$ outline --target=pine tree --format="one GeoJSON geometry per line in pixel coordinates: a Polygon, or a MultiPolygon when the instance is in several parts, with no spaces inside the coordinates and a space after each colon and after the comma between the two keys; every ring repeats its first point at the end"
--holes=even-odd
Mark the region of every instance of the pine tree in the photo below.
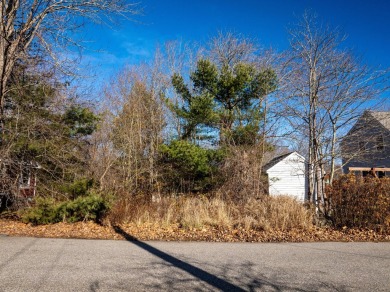
{"type": "Polygon", "coordinates": [[[181,134],[181,138],[194,140],[198,137],[202,139],[204,130],[208,128],[218,132],[219,134],[219,144],[223,146],[239,143],[249,143],[254,140],[258,132],[261,114],[260,101],[262,97],[276,89],[276,74],[272,69],[268,68],[263,70],[258,70],[252,63],[238,63],[233,66],[225,65],[218,68],[217,64],[205,59],[200,59],[197,64],[196,70],[190,74],[190,78],[193,88],[191,89],[186,85],[182,76],[175,74],[172,78],[172,83],[176,91],[183,99],[184,105],[180,107],[172,105],[171,106],[175,113],[182,119],[184,126],[181,134]]]}

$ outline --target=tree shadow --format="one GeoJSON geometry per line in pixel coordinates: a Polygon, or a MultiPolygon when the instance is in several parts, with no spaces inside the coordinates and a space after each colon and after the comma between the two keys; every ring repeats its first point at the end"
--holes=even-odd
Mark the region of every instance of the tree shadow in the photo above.
{"type": "Polygon", "coordinates": [[[121,227],[115,226],[114,229],[117,233],[123,236],[126,240],[131,242],[137,246],[154,255],[158,257],[168,263],[182,270],[203,281],[216,288],[225,291],[245,291],[245,290],[227,281],[201,269],[197,267],[185,262],[162,251],[150,245],[139,240],[133,236],[125,232],[121,227]]]}
{"type": "MultiPolygon", "coordinates": [[[[166,271],[166,268],[172,266],[180,269],[182,273],[178,273],[164,272],[156,276],[155,270],[151,270],[146,268],[142,271],[146,279],[158,277],[157,282],[147,281],[141,285],[146,285],[146,290],[154,291],[167,290],[171,291],[176,290],[181,290],[185,287],[191,287],[191,291],[202,291],[209,290],[212,286],[215,290],[228,291],[299,291],[303,292],[323,290],[328,291],[347,291],[352,288],[344,285],[328,283],[320,280],[303,282],[295,281],[289,277],[282,277],[289,274],[289,270],[281,268],[269,270],[264,274],[264,269],[259,270],[257,265],[249,261],[242,263],[232,265],[227,263],[222,265],[209,263],[206,264],[210,269],[218,272],[211,273],[197,267],[205,264],[201,262],[193,262],[198,266],[188,263],[189,259],[181,260],[158,249],[144,242],[140,241],[135,237],[127,233],[120,227],[117,226],[113,229],[128,241],[162,260],[154,262],[152,266],[157,267],[159,266],[158,270],[166,271]],[[183,272],[192,275],[195,279],[183,277],[183,272]],[[194,283],[197,279],[201,282],[194,283]]],[[[126,283],[116,283],[118,286],[110,288],[123,289],[127,288],[126,283]]]]}
{"type": "MultiPolygon", "coordinates": [[[[0,271],[5,267],[9,265],[19,257],[26,253],[31,247],[35,245],[38,240],[38,238],[33,238],[28,240],[30,241],[22,248],[13,254],[8,257],[9,258],[3,261],[5,262],[0,263],[0,271]]],[[[2,252],[4,252],[3,250],[2,252]]]]}

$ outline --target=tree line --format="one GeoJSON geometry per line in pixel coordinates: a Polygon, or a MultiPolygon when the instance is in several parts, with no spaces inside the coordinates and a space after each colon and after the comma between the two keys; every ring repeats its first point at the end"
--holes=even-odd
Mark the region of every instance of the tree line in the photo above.
{"type": "MultiPolygon", "coordinates": [[[[261,49],[258,43],[240,34],[219,33],[203,46],[188,45],[177,42],[171,42],[156,50],[154,60],[140,65],[125,67],[104,86],[98,108],[80,98],[50,64],[55,60],[54,40],[49,33],[53,28],[46,21],[76,14],[98,22],[109,13],[131,15],[137,12],[134,7],[115,1],[68,1],[70,6],[55,1],[31,2],[7,1],[0,8],[9,25],[3,24],[3,30],[10,32],[1,38],[0,48],[1,60],[0,145],[0,194],[10,199],[20,197],[20,187],[26,168],[37,177],[36,194],[63,200],[70,200],[95,192],[116,197],[130,197],[141,196],[150,201],[162,196],[185,194],[219,195],[235,201],[267,194],[267,181],[261,168],[272,155],[281,151],[287,144],[307,157],[309,201],[325,207],[327,200],[325,181],[333,182],[340,160],[340,139],[364,109],[376,102],[388,85],[388,71],[366,66],[352,51],[344,48],[344,38],[340,32],[320,23],[317,17],[307,12],[298,24],[290,29],[290,48],[282,53],[261,49]],[[31,8],[32,16],[20,12],[31,8]]],[[[68,26],[63,22],[59,22],[66,39],[68,26]]]]}

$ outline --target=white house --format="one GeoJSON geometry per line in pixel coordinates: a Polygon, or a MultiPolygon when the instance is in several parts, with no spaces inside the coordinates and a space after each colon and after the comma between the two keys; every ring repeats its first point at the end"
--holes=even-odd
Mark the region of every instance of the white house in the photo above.
{"type": "Polygon", "coordinates": [[[269,195],[290,195],[295,197],[301,201],[305,201],[307,197],[307,176],[305,158],[296,152],[291,152],[279,156],[272,159],[269,163],[264,166],[264,169],[268,176],[269,186],[269,195]]]}

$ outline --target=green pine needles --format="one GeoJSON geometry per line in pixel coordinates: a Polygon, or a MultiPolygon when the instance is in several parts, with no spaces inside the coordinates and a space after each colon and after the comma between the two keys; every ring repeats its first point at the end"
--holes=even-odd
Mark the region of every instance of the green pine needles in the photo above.
{"type": "Polygon", "coordinates": [[[192,88],[185,84],[184,79],[181,75],[175,74],[172,78],[172,83],[177,93],[183,100],[183,105],[170,105],[174,112],[182,121],[184,127],[180,138],[192,141],[202,139],[206,130],[212,129],[219,134],[218,140],[220,145],[240,144],[255,140],[245,137],[249,135],[256,136],[260,126],[262,110],[261,102],[264,97],[275,90],[277,86],[276,72],[269,68],[258,70],[255,65],[250,63],[238,63],[232,66],[222,65],[221,67],[207,59],[202,59],[197,62],[196,70],[190,74],[190,80],[192,84],[192,88]],[[240,138],[240,132],[245,136],[240,138]]]}

